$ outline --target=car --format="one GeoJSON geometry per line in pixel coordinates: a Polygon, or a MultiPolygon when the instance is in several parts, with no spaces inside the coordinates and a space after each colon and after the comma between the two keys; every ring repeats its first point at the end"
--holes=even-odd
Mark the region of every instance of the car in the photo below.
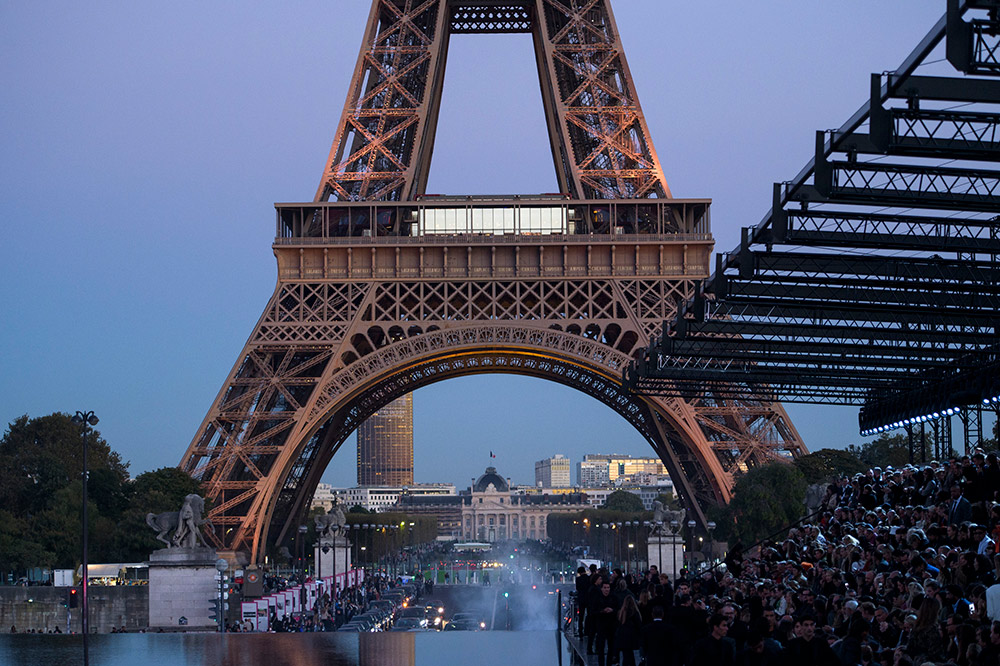
{"type": "Polygon", "coordinates": [[[422,627],[428,626],[427,611],[423,608],[416,607],[412,608],[406,608],[401,610],[398,617],[398,621],[405,619],[414,619],[418,621],[422,627]]]}
{"type": "Polygon", "coordinates": [[[469,612],[460,612],[456,613],[451,617],[450,622],[465,620],[481,621],[481,618],[477,614],[469,612]]]}
{"type": "Polygon", "coordinates": [[[425,629],[426,625],[422,624],[420,619],[412,617],[400,618],[390,630],[394,632],[413,631],[421,631],[425,629]]]}
{"type": "Polygon", "coordinates": [[[445,631],[482,631],[486,629],[486,625],[484,621],[478,621],[474,619],[467,619],[452,620],[444,628],[445,631]]]}
{"type": "Polygon", "coordinates": [[[345,626],[353,624],[363,626],[365,631],[375,631],[377,627],[377,624],[373,618],[365,614],[362,615],[354,616],[345,626]]]}
{"type": "Polygon", "coordinates": [[[369,633],[369,630],[365,629],[361,623],[347,623],[336,630],[339,632],[362,633],[369,633]]]}
{"type": "Polygon", "coordinates": [[[390,617],[394,615],[396,611],[396,606],[393,601],[386,599],[380,599],[369,603],[369,608],[374,609],[383,610],[390,615],[390,617]]]}

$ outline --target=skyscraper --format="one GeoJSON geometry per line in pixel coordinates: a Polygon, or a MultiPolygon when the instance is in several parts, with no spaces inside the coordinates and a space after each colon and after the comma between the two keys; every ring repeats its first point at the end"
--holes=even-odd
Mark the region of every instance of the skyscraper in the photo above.
{"type": "Polygon", "coordinates": [[[413,484],[413,423],[412,394],[407,394],[382,408],[358,428],[357,465],[358,486],[401,486],[413,484]]]}
{"type": "Polygon", "coordinates": [[[536,486],[540,486],[544,488],[551,488],[568,487],[571,485],[570,474],[571,467],[570,460],[561,454],[557,454],[553,457],[541,460],[535,463],[535,480],[536,486]]]}

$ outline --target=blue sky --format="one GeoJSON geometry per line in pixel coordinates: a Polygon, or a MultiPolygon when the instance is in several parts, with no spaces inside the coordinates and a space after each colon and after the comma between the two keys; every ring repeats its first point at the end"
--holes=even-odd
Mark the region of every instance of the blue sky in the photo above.
{"type": "MultiPolygon", "coordinates": [[[[20,415],[94,409],[103,434],[132,464],[132,473],[178,463],[274,289],[273,203],[312,200],[337,124],[370,6],[369,0],[254,2],[0,2],[0,188],[5,236],[0,247],[0,419],[5,424],[20,415]]],[[[709,3],[618,0],[613,7],[656,148],[675,197],[712,197],[716,247],[725,251],[737,244],[740,228],[758,222],[770,203],[771,182],[792,178],[810,156],[815,130],[838,126],[867,96],[869,72],[894,69],[945,10],[944,0],[713,2],[709,3]]],[[[618,415],[582,394],[541,380],[488,376],[453,380],[420,390],[415,399],[416,480],[466,483],[492,461],[517,482],[531,482],[534,460],[559,452],[578,460],[586,452],[648,453],[647,445],[618,415]]],[[[456,36],[452,41],[429,191],[443,193],[534,193],[556,189],[530,41],[527,36],[456,36]]],[[[859,442],[855,408],[788,406],[795,424],[811,449],[859,442]]],[[[325,478],[337,484],[354,483],[353,443],[335,457],[325,478]]]]}

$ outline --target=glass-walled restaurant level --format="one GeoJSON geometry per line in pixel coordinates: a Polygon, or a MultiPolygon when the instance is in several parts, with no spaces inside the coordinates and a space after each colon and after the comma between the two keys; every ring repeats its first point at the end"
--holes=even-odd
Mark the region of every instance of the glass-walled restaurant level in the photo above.
{"type": "Polygon", "coordinates": [[[598,235],[605,236],[630,235],[711,235],[710,200],[703,199],[571,201],[559,195],[503,196],[475,197],[428,196],[413,202],[348,202],[276,204],[277,220],[276,239],[302,242],[355,238],[362,242],[380,237],[400,239],[439,236],[498,236],[598,235]]]}

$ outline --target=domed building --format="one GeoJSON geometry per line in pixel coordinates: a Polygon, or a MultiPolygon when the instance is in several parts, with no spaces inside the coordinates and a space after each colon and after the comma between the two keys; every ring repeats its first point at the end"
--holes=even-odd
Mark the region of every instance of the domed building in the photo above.
{"type": "Polygon", "coordinates": [[[585,496],[581,493],[551,494],[530,494],[512,491],[510,482],[502,476],[491,466],[475,481],[468,491],[461,494],[462,510],[461,537],[468,541],[491,542],[508,540],[547,539],[546,525],[549,514],[556,512],[575,512],[587,508],[585,496]]]}
{"type": "Polygon", "coordinates": [[[509,492],[509,483],[497,473],[496,467],[488,466],[485,471],[475,482],[472,488],[472,492],[509,492]]]}

